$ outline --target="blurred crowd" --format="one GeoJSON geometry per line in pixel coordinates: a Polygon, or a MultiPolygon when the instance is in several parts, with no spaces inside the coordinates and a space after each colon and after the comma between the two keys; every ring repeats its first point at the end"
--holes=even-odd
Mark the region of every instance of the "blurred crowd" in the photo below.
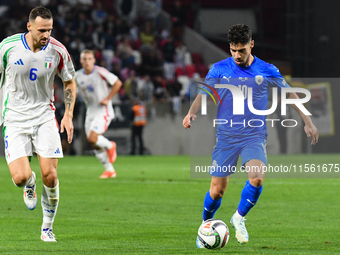
{"type": "Polygon", "coordinates": [[[208,70],[199,54],[194,55],[189,53],[182,40],[183,26],[185,22],[185,14],[179,1],[174,1],[173,11],[170,15],[170,27],[162,26],[160,19],[162,4],[162,0],[66,0],[62,1],[52,0],[1,0],[0,7],[0,41],[13,34],[27,31],[26,24],[30,10],[37,5],[42,5],[50,9],[54,17],[54,28],[51,35],[65,45],[73,60],[76,70],[81,68],[79,61],[81,51],[87,48],[95,51],[96,64],[106,68],[119,77],[124,84],[118,95],[114,100],[118,103],[130,102],[133,98],[148,104],[156,102],[169,102],[173,105],[172,109],[174,113],[179,112],[181,101],[190,100],[189,91],[191,91],[191,96],[196,96],[195,84],[191,84],[193,80],[197,81],[206,75],[208,70]]]}

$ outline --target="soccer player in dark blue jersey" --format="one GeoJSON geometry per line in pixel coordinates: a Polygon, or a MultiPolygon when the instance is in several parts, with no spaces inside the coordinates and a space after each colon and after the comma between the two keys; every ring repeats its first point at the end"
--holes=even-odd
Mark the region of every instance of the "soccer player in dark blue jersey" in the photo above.
{"type": "MultiPolygon", "coordinates": [[[[212,167],[210,173],[212,177],[210,189],[206,194],[204,202],[203,217],[204,221],[213,217],[216,211],[220,207],[222,198],[228,185],[229,177],[233,172],[229,169],[236,169],[238,157],[242,157],[242,165],[247,169],[264,169],[267,163],[266,146],[267,131],[265,115],[254,114],[248,105],[247,93],[244,93],[244,114],[237,115],[233,114],[233,94],[228,88],[219,88],[217,92],[221,100],[218,104],[217,119],[228,120],[229,124],[217,125],[216,144],[212,156],[212,167]],[[224,167],[230,171],[214,171],[218,169],[222,169],[224,167]]],[[[191,127],[190,121],[196,119],[196,114],[201,106],[202,95],[214,92],[211,88],[218,84],[231,84],[246,92],[252,89],[252,106],[258,110],[267,110],[269,88],[277,88],[280,93],[281,88],[289,87],[277,68],[273,65],[265,62],[250,53],[254,45],[250,28],[246,25],[240,24],[231,27],[228,34],[230,46],[231,57],[214,64],[206,76],[204,89],[196,98],[183,122],[183,126],[187,129],[191,127]]],[[[250,240],[245,225],[245,216],[256,203],[263,189],[264,171],[247,171],[248,179],[241,193],[241,198],[237,210],[231,218],[230,222],[236,231],[235,235],[239,243],[246,243],[250,240]]],[[[318,141],[319,134],[310,117],[301,110],[296,105],[292,105],[304,121],[305,125],[304,130],[307,136],[312,138],[311,144],[315,145],[318,141]]],[[[295,92],[289,94],[289,99],[300,99],[295,92]]],[[[197,239],[197,247],[201,248],[202,244],[197,239]]]]}

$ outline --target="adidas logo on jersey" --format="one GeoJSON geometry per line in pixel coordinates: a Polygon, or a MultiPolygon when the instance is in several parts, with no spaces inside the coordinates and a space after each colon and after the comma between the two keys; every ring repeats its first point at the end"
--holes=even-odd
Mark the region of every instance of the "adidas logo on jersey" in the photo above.
{"type": "Polygon", "coordinates": [[[24,65],[23,61],[21,60],[23,59],[19,59],[18,61],[13,64],[18,65],[24,65]]]}
{"type": "Polygon", "coordinates": [[[54,153],[55,154],[60,154],[60,151],[58,147],[54,153]]]}

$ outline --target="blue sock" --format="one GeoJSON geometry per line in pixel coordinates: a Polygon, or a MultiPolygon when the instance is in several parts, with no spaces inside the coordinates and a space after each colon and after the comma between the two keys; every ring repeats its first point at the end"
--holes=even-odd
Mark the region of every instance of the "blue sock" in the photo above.
{"type": "Polygon", "coordinates": [[[263,187],[264,186],[256,187],[250,184],[249,180],[247,180],[246,183],[245,187],[243,189],[241,195],[241,199],[239,205],[237,209],[239,214],[244,217],[256,203],[262,191],[263,187]]]}
{"type": "Polygon", "coordinates": [[[215,200],[210,196],[210,192],[209,190],[206,194],[204,202],[203,217],[204,222],[205,220],[213,218],[214,215],[217,210],[220,207],[222,199],[221,197],[219,200],[215,200]]]}

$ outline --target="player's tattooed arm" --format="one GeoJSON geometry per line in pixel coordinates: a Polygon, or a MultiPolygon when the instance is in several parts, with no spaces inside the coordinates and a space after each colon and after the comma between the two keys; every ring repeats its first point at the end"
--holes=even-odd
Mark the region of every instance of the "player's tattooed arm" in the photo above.
{"type": "Polygon", "coordinates": [[[73,111],[76,97],[76,84],[74,79],[72,79],[69,81],[64,82],[64,93],[65,111],[65,115],[69,115],[72,119],[73,115],[73,111]]]}
{"type": "Polygon", "coordinates": [[[73,97],[71,89],[67,89],[64,91],[65,105],[65,109],[68,110],[70,109],[74,102],[74,95],[73,97]]]}
{"type": "Polygon", "coordinates": [[[73,113],[76,96],[76,84],[74,79],[73,78],[69,81],[64,82],[64,93],[65,111],[64,116],[61,122],[60,128],[60,132],[63,133],[65,129],[66,130],[68,139],[68,142],[71,143],[73,139],[73,135],[74,129],[72,120],[73,118],[73,113]]]}

